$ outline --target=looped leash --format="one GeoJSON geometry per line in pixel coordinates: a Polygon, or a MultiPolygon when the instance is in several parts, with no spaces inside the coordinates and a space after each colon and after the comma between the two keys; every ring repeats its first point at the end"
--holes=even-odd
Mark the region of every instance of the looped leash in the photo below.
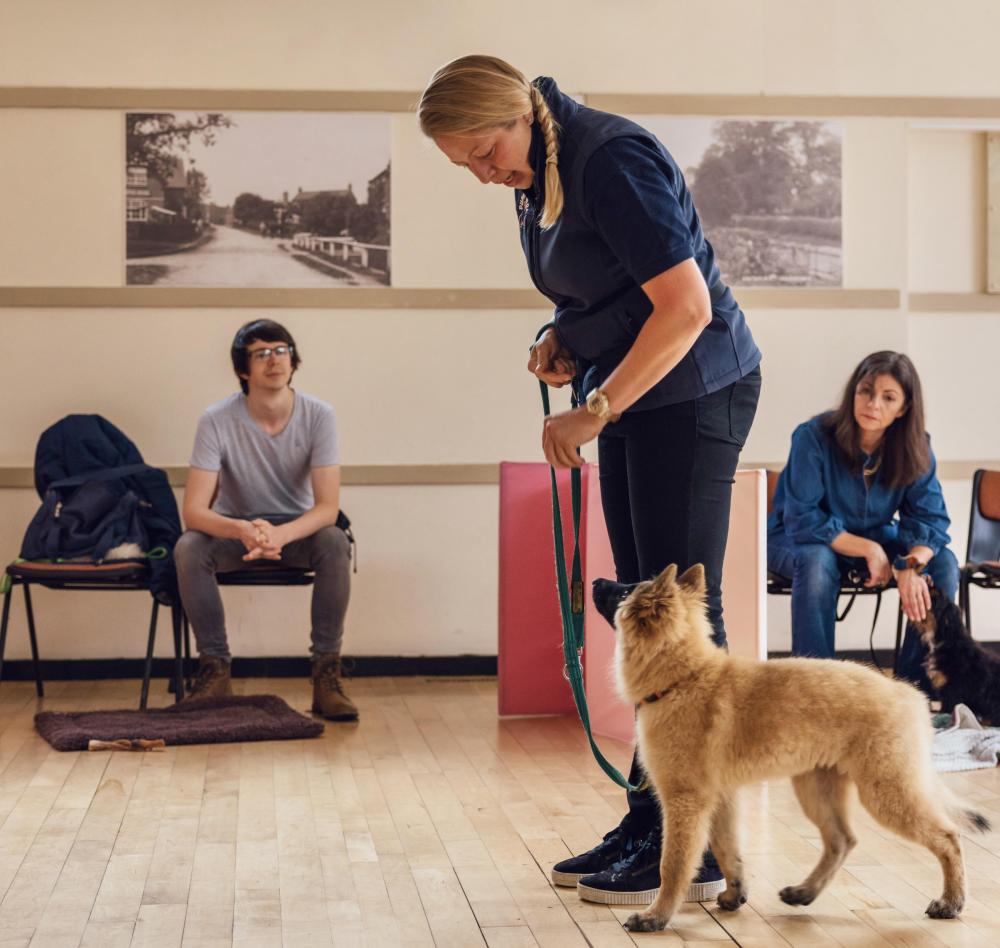
{"type": "MultiPolygon", "coordinates": [[[[582,493],[580,468],[572,468],[570,473],[574,544],[571,573],[568,578],[564,548],[561,512],[555,468],[550,465],[555,561],[558,593],[563,632],[564,676],[570,684],[575,704],[594,756],[603,771],[616,783],[627,790],[636,791],[644,788],[644,784],[632,785],[602,754],[592,735],[583,679],[582,658],[584,646],[584,616],[585,606],[579,538],[582,493]]],[[[550,415],[548,387],[544,382],[539,382],[541,391],[544,414],[550,415]]],[[[574,394],[572,402],[574,408],[578,404],[574,394]]]]}

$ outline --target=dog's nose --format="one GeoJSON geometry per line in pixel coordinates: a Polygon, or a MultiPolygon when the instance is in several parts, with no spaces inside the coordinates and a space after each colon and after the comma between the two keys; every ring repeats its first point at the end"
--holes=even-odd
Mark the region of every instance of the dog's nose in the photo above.
{"type": "Polygon", "coordinates": [[[635,584],[628,585],[602,578],[593,580],[592,589],[592,595],[595,606],[600,614],[614,627],[614,616],[620,603],[634,588],[635,584]]]}

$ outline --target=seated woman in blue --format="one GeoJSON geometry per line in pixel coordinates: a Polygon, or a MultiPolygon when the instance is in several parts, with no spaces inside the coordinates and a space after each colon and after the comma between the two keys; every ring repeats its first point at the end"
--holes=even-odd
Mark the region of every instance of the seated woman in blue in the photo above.
{"type": "MultiPolygon", "coordinates": [[[[853,372],[838,408],[801,424],[793,434],[788,462],[779,478],[768,523],[768,569],[792,580],[792,654],[833,658],[837,593],[846,570],[866,564],[869,576],[865,586],[884,586],[895,577],[904,613],[912,622],[923,618],[931,605],[926,576],[952,600],[956,595],[959,573],[956,557],[947,549],[949,520],[925,426],[920,380],[910,359],[904,354],[883,350],[867,356],[853,372]]],[[[928,688],[921,665],[926,651],[913,627],[908,625],[898,675],[928,688]]]]}

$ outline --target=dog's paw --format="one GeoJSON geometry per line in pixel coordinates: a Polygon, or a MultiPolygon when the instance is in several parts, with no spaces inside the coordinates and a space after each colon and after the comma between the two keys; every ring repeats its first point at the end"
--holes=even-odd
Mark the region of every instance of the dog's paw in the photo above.
{"type": "Polygon", "coordinates": [[[801,885],[797,886],[788,886],[779,891],[779,896],[784,903],[791,905],[810,905],[814,900],[817,894],[813,889],[801,885]]]}
{"type": "Polygon", "coordinates": [[[926,914],[931,918],[944,919],[957,918],[962,910],[962,905],[951,902],[944,899],[936,899],[931,902],[926,910],[926,914]]]}
{"type": "Polygon", "coordinates": [[[725,891],[718,896],[717,903],[720,908],[727,911],[735,911],[739,909],[741,905],[746,904],[748,897],[748,893],[745,887],[738,881],[734,881],[729,885],[725,891]]]}
{"type": "Polygon", "coordinates": [[[667,920],[648,913],[636,913],[628,917],[624,924],[624,929],[635,932],[651,932],[663,930],[666,926],[667,920]]]}

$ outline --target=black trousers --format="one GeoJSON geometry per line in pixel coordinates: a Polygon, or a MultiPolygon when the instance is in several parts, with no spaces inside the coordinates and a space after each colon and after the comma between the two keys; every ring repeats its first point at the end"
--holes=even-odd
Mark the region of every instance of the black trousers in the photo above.
{"type": "MultiPolygon", "coordinates": [[[[716,644],[724,648],[726,640],[721,597],[721,577],[728,532],[732,486],[738,460],[754,419],[760,391],[761,376],[759,368],[727,387],[698,399],[623,416],[619,422],[607,425],[597,441],[602,502],[619,583],[632,583],[652,578],[673,562],[681,572],[697,562],[704,565],[706,577],[708,614],[716,644]]],[[[623,825],[630,836],[639,836],[660,825],[661,814],[652,790],[628,793],[629,812],[623,825]]],[[[635,755],[628,780],[636,784],[644,776],[635,755]]]]}

